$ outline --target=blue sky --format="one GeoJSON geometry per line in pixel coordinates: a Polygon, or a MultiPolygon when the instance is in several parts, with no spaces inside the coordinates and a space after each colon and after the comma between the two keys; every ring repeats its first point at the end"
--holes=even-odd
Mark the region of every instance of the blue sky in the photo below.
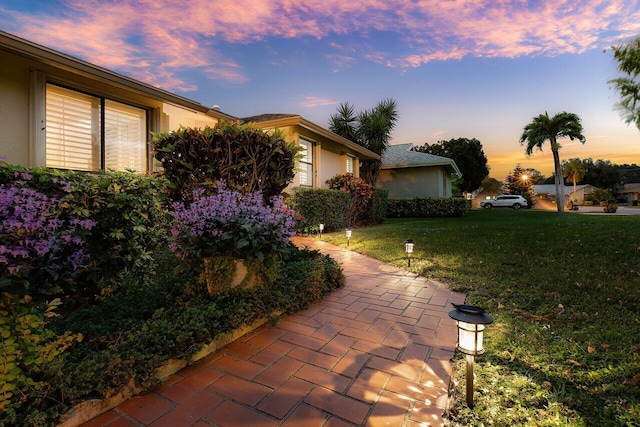
{"type": "Polygon", "coordinates": [[[640,1],[629,0],[498,1],[494,0],[217,0],[165,1],[101,0],[0,0],[0,29],[179,94],[209,106],[219,105],[224,112],[240,117],[263,113],[296,113],[324,127],[340,101],[354,104],[357,110],[369,109],[386,97],[398,101],[400,117],[392,142],[421,144],[461,137],[480,139],[489,160],[492,176],[501,180],[519,163],[550,176],[553,166],[549,150],[527,157],[518,141],[523,128],[538,113],[576,112],[583,120],[587,144],[565,142],[560,154],[563,159],[574,157],[611,160],[615,163],[640,163],[640,130],[626,125],[614,107],[619,98],[606,81],[619,75],[609,48],[640,34],[640,1]]]}

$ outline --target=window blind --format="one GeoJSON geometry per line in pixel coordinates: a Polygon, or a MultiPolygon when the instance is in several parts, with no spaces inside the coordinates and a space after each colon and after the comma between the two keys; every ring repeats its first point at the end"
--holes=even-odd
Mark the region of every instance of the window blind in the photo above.
{"type": "Polygon", "coordinates": [[[105,104],[105,168],[119,170],[130,169],[136,171],[146,171],[146,140],[145,136],[146,112],[141,109],[116,102],[107,100],[105,104]]]}

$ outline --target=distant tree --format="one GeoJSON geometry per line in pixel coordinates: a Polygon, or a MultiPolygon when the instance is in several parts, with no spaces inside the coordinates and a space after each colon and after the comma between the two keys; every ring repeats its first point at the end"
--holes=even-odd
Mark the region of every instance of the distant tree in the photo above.
{"type": "Polygon", "coordinates": [[[413,148],[416,151],[446,157],[453,159],[460,170],[462,174],[462,180],[460,188],[464,193],[470,193],[479,189],[483,181],[489,174],[488,162],[481,143],[477,139],[459,138],[440,142],[431,145],[426,143],[422,146],[413,148]]]}
{"type": "Polygon", "coordinates": [[[503,182],[491,177],[487,176],[482,182],[480,188],[477,190],[486,192],[491,194],[496,193],[502,192],[503,182]]]}
{"type": "Polygon", "coordinates": [[[622,176],[623,183],[640,183],[640,166],[633,164],[623,164],[619,165],[619,169],[622,176]]]}
{"type": "Polygon", "coordinates": [[[626,43],[619,46],[612,47],[614,54],[614,58],[618,64],[618,70],[626,74],[626,77],[621,77],[614,79],[608,81],[619,94],[621,98],[619,106],[622,111],[626,123],[635,123],[640,130],[640,36],[626,43]]]}
{"type": "Polygon", "coordinates": [[[572,200],[576,200],[577,182],[583,179],[586,172],[584,166],[582,162],[579,158],[573,158],[562,162],[563,173],[563,177],[571,180],[573,184],[573,191],[572,200]]]}
{"type": "Polygon", "coordinates": [[[510,174],[506,178],[504,186],[504,194],[513,194],[522,195],[527,201],[530,207],[534,206],[535,201],[534,197],[535,193],[533,180],[529,176],[524,168],[523,169],[519,163],[510,174]]]}
{"type": "MultiPolygon", "coordinates": [[[[391,98],[380,102],[375,108],[355,114],[354,106],[347,103],[341,103],[336,114],[331,115],[329,121],[329,130],[362,146],[379,155],[385,152],[391,140],[391,133],[395,126],[398,119],[397,102],[391,98]]],[[[373,187],[378,179],[381,164],[380,160],[363,160],[360,167],[360,178],[373,187]]]]}
{"type": "Polygon", "coordinates": [[[538,170],[533,168],[525,168],[524,171],[525,176],[526,174],[526,179],[530,181],[533,185],[537,184],[541,184],[544,183],[545,179],[546,179],[542,173],[538,170]]]}
{"type": "Polygon", "coordinates": [[[560,138],[568,137],[572,140],[577,139],[584,144],[586,140],[583,134],[583,128],[579,116],[573,113],[563,112],[557,114],[550,118],[547,112],[533,118],[533,121],[525,126],[520,141],[521,145],[526,145],[526,155],[532,155],[534,148],[538,148],[541,152],[544,142],[549,141],[554,161],[554,169],[556,197],[556,205],[559,213],[564,212],[564,186],[559,154],[560,145],[557,140],[560,138]]]}
{"type": "Polygon", "coordinates": [[[583,184],[589,184],[595,187],[608,190],[613,192],[619,189],[623,186],[623,177],[619,167],[606,160],[599,159],[595,162],[590,158],[582,161],[585,170],[585,174],[582,180],[583,184]]]}

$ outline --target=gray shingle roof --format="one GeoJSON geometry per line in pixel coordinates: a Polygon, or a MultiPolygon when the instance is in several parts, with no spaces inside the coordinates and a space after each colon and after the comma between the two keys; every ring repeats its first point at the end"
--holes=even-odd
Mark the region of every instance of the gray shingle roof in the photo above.
{"type": "Polygon", "coordinates": [[[410,168],[415,167],[422,167],[445,166],[449,167],[451,171],[461,175],[460,171],[454,161],[450,158],[419,152],[415,151],[411,151],[413,144],[409,143],[404,144],[390,145],[382,156],[382,169],[410,168]]]}

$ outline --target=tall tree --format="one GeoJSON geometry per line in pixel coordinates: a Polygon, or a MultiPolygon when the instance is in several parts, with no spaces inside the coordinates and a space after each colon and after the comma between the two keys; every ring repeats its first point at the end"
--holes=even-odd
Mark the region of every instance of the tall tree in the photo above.
{"type": "Polygon", "coordinates": [[[557,139],[564,138],[577,139],[583,144],[587,141],[582,133],[583,129],[579,116],[573,113],[563,112],[557,114],[550,118],[547,112],[533,118],[532,122],[526,125],[520,140],[520,145],[526,145],[526,154],[531,155],[535,147],[541,151],[545,142],[549,141],[554,161],[554,167],[556,202],[557,209],[559,213],[564,212],[564,184],[559,154],[560,145],[557,139]]]}
{"type": "Polygon", "coordinates": [[[614,58],[618,63],[618,70],[627,75],[607,81],[614,86],[615,90],[619,92],[621,99],[619,106],[623,113],[626,123],[635,123],[640,130],[640,36],[623,45],[612,47],[614,54],[614,58]]]}
{"type": "Polygon", "coordinates": [[[476,139],[460,138],[446,141],[440,141],[435,144],[425,144],[422,146],[413,148],[416,151],[446,157],[453,159],[460,170],[462,174],[462,181],[460,188],[463,192],[468,193],[475,191],[481,187],[483,181],[489,174],[488,162],[480,141],[476,139]]]}
{"type": "MultiPolygon", "coordinates": [[[[381,156],[386,151],[391,139],[391,133],[395,127],[398,119],[397,102],[391,98],[381,102],[374,108],[356,114],[353,105],[346,103],[341,103],[336,114],[331,115],[329,121],[329,130],[362,146],[381,156]]],[[[360,177],[370,185],[374,186],[378,178],[381,165],[381,160],[367,160],[361,162],[360,177]]]]}
{"type": "Polygon", "coordinates": [[[507,176],[504,186],[504,194],[515,194],[522,195],[528,202],[530,208],[535,204],[534,193],[535,195],[534,182],[536,178],[529,175],[526,169],[522,168],[520,164],[517,164],[513,171],[507,176]]]}
{"type": "Polygon", "coordinates": [[[562,162],[563,173],[563,177],[571,180],[573,184],[573,191],[572,200],[576,200],[577,183],[584,178],[586,172],[584,166],[582,162],[579,158],[573,158],[562,162]]]}

